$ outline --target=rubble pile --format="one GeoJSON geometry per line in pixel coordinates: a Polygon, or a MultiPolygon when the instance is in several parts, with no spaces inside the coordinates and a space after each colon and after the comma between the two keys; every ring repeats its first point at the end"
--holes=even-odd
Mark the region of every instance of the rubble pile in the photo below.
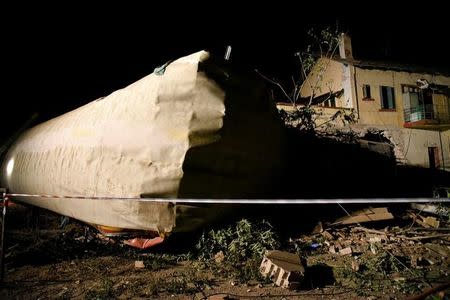
{"type": "Polygon", "coordinates": [[[299,254],[305,257],[308,262],[308,267],[319,264],[326,265],[332,268],[335,282],[357,289],[359,293],[369,295],[377,291],[390,292],[398,292],[408,294],[417,293],[426,288],[431,288],[432,283],[443,283],[448,282],[450,275],[450,221],[448,216],[438,216],[425,213],[421,211],[405,211],[400,215],[394,217],[386,208],[374,209],[386,216],[381,227],[376,217],[373,221],[363,219],[359,212],[325,225],[319,222],[311,234],[303,235],[290,241],[299,254]],[[368,223],[361,224],[361,220],[368,223]]]}

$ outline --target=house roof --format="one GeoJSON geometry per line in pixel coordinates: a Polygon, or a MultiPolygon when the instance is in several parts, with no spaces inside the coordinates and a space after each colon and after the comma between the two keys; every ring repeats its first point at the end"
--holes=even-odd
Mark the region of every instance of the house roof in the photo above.
{"type": "Polygon", "coordinates": [[[450,76],[450,70],[445,68],[421,66],[412,64],[405,64],[396,62],[380,61],[367,60],[351,59],[343,59],[339,57],[335,57],[334,60],[345,64],[349,64],[363,69],[369,69],[388,70],[400,72],[421,73],[437,75],[450,76]]]}
{"type": "MultiPolygon", "coordinates": [[[[335,92],[330,92],[326,93],[316,96],[311,100],[311,105],[316,105],[320,104],[329,99],[336,98],[340,98],[344,93],[344,88],[340,90],[335,92]]],[[[302,97],[298,100],[297,104],[304,105],[310,102],[310,97],[302,97]]],[[[281,101],[276,104],[280,104],[289,103],[290,105],[290,102],[285,101],[281,101]]]]}

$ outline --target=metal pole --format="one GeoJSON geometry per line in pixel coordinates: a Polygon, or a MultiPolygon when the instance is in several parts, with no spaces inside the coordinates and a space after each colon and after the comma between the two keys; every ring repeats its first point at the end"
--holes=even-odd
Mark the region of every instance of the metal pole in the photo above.
{"type": "Polygon", "coordinates": [[[9,199],[5,192],[1,193],[3,207],[2,211],[2,215],[1,236],[1,241],[0,247],[1,253],[0,260],[1,258],[0,265],[0,281],[2,284],[4,280],[5,268],[5,243],[6,235],[5,237],[6,222],[7,208],[9,203],[9,199]]]}

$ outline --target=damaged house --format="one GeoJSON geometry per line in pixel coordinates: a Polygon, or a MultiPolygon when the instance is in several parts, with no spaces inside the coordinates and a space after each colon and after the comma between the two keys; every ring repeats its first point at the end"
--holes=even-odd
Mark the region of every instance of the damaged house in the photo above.
{"type": "MultiPolygon", "coordinates": [[[[355,123],[350,127],[356,131],[362,133],[373,130],[381,132],[383,136],[390,140],[394,146],[394,152],[398,162],[404,164],[450,171],[450,74],[417,66],[359,60],[353,57],[351,41],[349,36],[342,34],[338,55],[331,59],[323,58],[319,59],[306,79],[312,84],[304,84],[300,92],[302,98],[313,99],[312,103],[315,109],[320,112],[322,120],[334,115],[339,111],[344,112],[354,112],[356,116],[355,123]]],[[[278,108],[290,110],[289,105],[279,103],[278,108]]],[[[376,143],[367,141],[368,147],[377,147],[376,143]]],[[[335,122],[338,127],[343,125],[335,122]]]]}

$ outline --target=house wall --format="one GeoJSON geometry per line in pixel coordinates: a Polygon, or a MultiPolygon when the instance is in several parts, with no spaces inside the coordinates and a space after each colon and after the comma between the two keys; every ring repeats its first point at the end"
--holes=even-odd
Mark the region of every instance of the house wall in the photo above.
{"type": "Polygon", "coordinates": [[[445,170],[450,171],[450,130],[442,131],[402,128],[394,126],[373,126],[357,124],[351,127],[357,132],[364,132],[368,129],[378,129],[384,131],[385,135],[394,145],[394,153],[398,162],[404,164],[428,168],[430,164],[429,165],[428,147],[437,147],[438,151],[440,166],[441,170],[445,165],[445,170]]]}
{"type": "MultiPolygon", "coordinates": [[[[430,83],[439,84],[450,86],[450,77],[429,75],[425,74],[401,72],[380,70],[371,70],[355,67],[356,86],[358,95],[359,117],[360,115],[359,123],[366,125],[382,125],[403,127],[404,122],[403,111],[403,102],[401,86],[405,84],[415,86],[417,79],[424,78],[430,83]],[[395,110],[385,110],[381,109],[380,86],[389,86],[394,87],[395,106],[395,110]],[[363,90],[362,88],[364,84],[369,84],[371,88],[371,99],[363,99],[363,90]]],[[[443,104],[446,100],[448,104],[448,97],[441,95],[434,95],[434,103],[438,102],[443,104]]]]}
{"type": "MultiPolygon", "coordinates": [[[[362,129],[375,128],[386,131],[395,145],[395,153],[398,160],[406,164],[424,167],[429,167],[428,147],[438,147],[441,169],[445,164],[445,169],[450,171],[450,130],[445,131],[404,128],[402,85],[417,85],[417,79],[426,79],[429,83],[450,86],[450,78],[445,76],[371,69],[364,69],[339,62],[321,59],[307,78],[312,82],[318,82],[319,88],[316,89],[316,95],[322,94],[330,90],[337,91],[344,88],[344,96],[336,103],[338,107],[353,108],[358,111],[359,118],[355,127],[362,129]],[[380,86],[389,86],[394,88],[395,110],[381,110],[380,86]],[[371,99],[363,99],[363,84],[371,85],[371,99]],[[323,70],[322,78],[317,79],[321,69],[323,70]]],[[[449,118],[450,105],[448,96],[440,94],[433,94],[433,102],[436,112],[442,120],[442,116],[449,118]]],[[[312,90],[309,84],[305,84],[301,91],[301,96],[306,97],[310,95],[312,90]]],[[[324,111],[319,121],[324,122],[334,111],[324,111]]],[[[339,126],[340,122],[333,122],[335,126],[339,126]]]]}
{"type": "Polygon", "coordinates": [[[434,95],[433,96],[433,101],[434,111],[438,119],[444,122],[450,123],[450,101],[448,97],[448,96],[441,94],[436,94],[434,95]]]}
{"type": "Polygon", "coordinates": [[[441,132],[441,134],[442,146],[444,151],[445,165],[445,170],[450,171],[450,130],[445,130],[447,131],[441,132]]]}
{"type": "Polygon", "coordinates": [[[429,147],[437,147],[440,165],[441,170],[445,165],[445,169],[450,171],[450,160],[449,137],[450,139],[449,131],[445,132],[415,129],[401,129],[402,133],[404,152],[407,164],[425,167],[429,167],[430,164],[428,150],[429,147]]]}
{"type": "MultiPolygon", "coordinates": [[[[313,94],[316,96],[327,93],[331,91],[335,92],[340,90],[345,87],[346,89],[351,88],[351,76],[350,71],[346,71],[345,67],[342,63],[332,60],[321,57],[308,75],[306,80],[300,92],[301,97],[308,97],[313,94]]],[[[336,107],[348,108],[352,106],[351,94],[349,95],[347,90],[344,89],[344,95],[336,99],[336,107]]]]}

